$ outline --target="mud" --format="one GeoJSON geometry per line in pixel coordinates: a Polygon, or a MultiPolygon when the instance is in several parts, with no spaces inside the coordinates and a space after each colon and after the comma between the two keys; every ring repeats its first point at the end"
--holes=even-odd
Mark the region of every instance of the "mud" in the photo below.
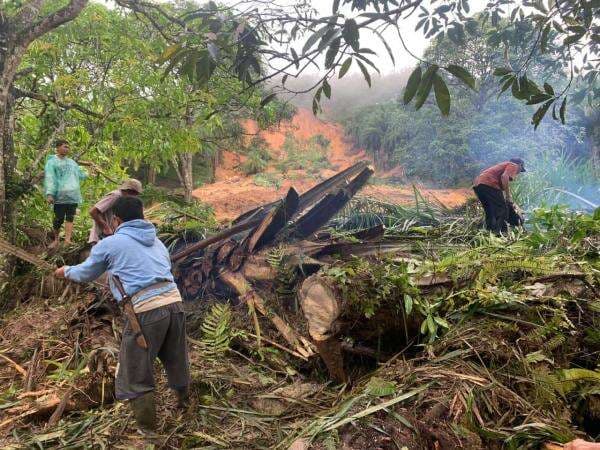
{"type": "MultiPolygon", "coordinates": [[[[258,133],[270,146],[273,159],[265,172],[278,181],[278,186],[258,186],[252,177],[246,177],[238,168],[246,160],[244,156],[231,151],[223,152],[220,166],[216,171],[216,182],[202,186],[193,192],[194,197],[213,206],[218,221],[228,221],[248,210],[258,206],[281,198],[291,186],[300,192],[304,192],[319,181],[326,178],[360,160],[369,159],[364,150],[356,150],[345,137],[343,127],[339,124],[326,122],[317,118],[308,110],[300,109],[291,122],[284,122],[277,129],[266,131],[259,131],[256,122],[248,121],[243,124],[247,133],[258,133]],[[292,133],[298,140],[305,140],[320,133],[330,141],[328,159],[330,163],[330,168],[322,170],[315,179],[302,170],[290,171],[284,175],[277,172],[274,166],[276,161],[282,157],[281,147],[288,132],[292,133]]],[[[412,185],[385,184],[368,186],[362,193],[382,201],[400,204],[414,204],[414,191],[412,185]]],[[[460,206],[472,195],[470,189],[427,189],[422,186],[418,186],[425,197],[431,200],[438,200],[448,207],[460,206]]],[[[401,166],[375,175],[380,179],[396,180],[404,175],[401,166]]]]}

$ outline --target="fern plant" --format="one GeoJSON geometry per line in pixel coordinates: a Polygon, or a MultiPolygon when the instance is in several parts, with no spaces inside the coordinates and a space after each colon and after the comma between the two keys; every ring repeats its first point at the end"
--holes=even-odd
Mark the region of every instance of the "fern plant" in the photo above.
{"type": "Polygon", "coordinates": [[[226,352],[230,347],[231,341],[240,334],[232,325],[232,312],[229,304],[214,304],[201,325],[202,335],[201,341],[205,346],[205,352],[211,355],[220,355],[226,352]]]}

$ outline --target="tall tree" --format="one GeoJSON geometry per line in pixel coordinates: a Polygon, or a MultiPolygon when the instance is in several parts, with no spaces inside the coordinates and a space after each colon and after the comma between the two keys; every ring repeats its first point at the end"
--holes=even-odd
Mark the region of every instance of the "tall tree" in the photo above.
{"type": "Polygon", "coordinates": [[[31,0],[24,3],[11,1],[3,4],[0,13],[0,226],[3,221],[6,209],[6,186],[16,162],[14,152],[13,134],[14,122],[13,108],[14,102],[13,86],[21,61],[32,42],[60,26],[74,19],[83,9],[87,4],[89,0],[71,0],[63,7],[56,9],[57,2],[50,0],[31,0]]]}

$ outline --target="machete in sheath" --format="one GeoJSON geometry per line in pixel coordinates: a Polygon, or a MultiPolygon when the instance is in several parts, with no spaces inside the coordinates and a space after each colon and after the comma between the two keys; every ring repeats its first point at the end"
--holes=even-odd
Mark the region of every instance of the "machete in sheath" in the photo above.
{"type": "Polygon", "coordinates": [[[148,345],[143,333],[136,314],[134,310],[131,297],[125,291],[120,279],[117,275],[112,275],[116,287],[122,297],[121,302],[123,313],[127,319],[136,339],[138,346],[144,349],[148,349],[148,345]]]}

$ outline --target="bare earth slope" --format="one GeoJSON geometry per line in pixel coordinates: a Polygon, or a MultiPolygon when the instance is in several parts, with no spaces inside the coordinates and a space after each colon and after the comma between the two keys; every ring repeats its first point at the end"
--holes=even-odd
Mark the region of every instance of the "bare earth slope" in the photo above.
{"type": "MultiPolygon", "coordinates": [[[[237,169],[243,161],[244,156],[231,152],[224,152],[222,164],[217,170],[217,182],[202,186],[194,191],[194,196],[213,207],[219,221],[229,220],[250,209],[282,197],[291,185],[300,192],[304,192],[319,181],[306,175],[303,171],[289,171],[285,177],[278,175],[281,179],[280,186],[265,187],[256,185],[252,177],[247,177],[237,169]]],[[[296,138],[303,140],[319,134],[330,140],[328,159],[332,168],[321,170],[321,177],[328,177],[358,161],[368,158],[363,151],[354,151],[350,143],[345,140],[342,125],[326,122],[317,118],[308,110],[300,109],[291,122],[281,124],[278,130],[263,131],[259,133],[271,147],[274,161],[282,157],[280,149],[288,132],[293,133],[296,138]]],[[[391,185],[369,185],[360,194],[391,203],[408,204],[414,201],[413,186],[391,185]]],[[[426,197],[435,198],[450,208],[462,204],[470,194],[470,189],[420,189],[426,197]]],[[[255,123],[249,122],[244,125],[248,132],[254,133],[258,131],[255,123]]],[[[276,173],[275,167],[268,167],[267,172],[276,173]]]]}

